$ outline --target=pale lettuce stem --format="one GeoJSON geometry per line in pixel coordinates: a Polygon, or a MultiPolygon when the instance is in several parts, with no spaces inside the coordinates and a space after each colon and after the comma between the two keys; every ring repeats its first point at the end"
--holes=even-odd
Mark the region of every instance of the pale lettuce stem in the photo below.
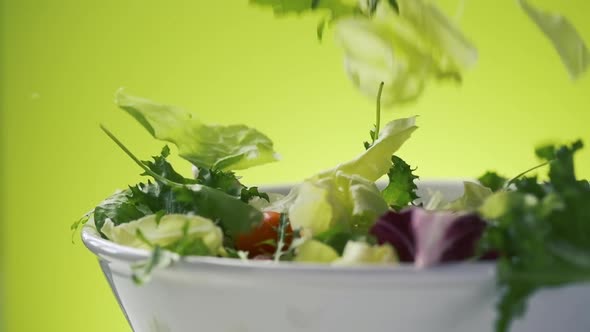
{"type": "Polygon", "coordinates": [[[384,85],[384,82],[381,82],[378,91],[376,103],[376,119],[375,132],[373,142],[377,140],[379,136],[381,117],[381,97],[384,85]]]}

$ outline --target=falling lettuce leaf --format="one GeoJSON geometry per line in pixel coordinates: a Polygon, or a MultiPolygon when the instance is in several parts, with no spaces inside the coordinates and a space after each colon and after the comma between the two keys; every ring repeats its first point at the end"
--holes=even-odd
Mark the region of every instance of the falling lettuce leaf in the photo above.
{"type": "Polygon", "coordinates": [[[345,68],[349,77],[361,92],[372,98],[376,95],[380,83],[385,82],[382,99],[384,106],[411,101],[420,96],[427,81],[432,78],[452,78],[460,81],[462,71],[473,66],[477,60],[477,50],[451,21],[433,4],[420,0],[399,0],[394,7],[383,0],[377,5],[375,14],[370,17],[357,16],[343,18],[336,23],[336,38],[345,51],[345,68]]]}
{"type": "Polygon", "coordinates": [[[524,0],[518,0],[521,7],[529,17],[545,35],[551,42],[558,53],[570,76],[574,80],[580,77],[587,69],[590,64],[590,54],[586,45],[574,26],[563,15],[545,12],[536,8],[524,0]]]}
{"type": "Polygon", "coordinates": [[[391,20],[386,21],[393,26],[377,24],[373,19],[366,17],[346,17],[337,22],[335,28],[337,42],[344,49],[344,65],[347,75],[357,89],[367,97],[372,98],[378,93],[379,86],[383,81],[382,105],[387,106],[414,100],[422,93],[426,81],[433,71],[432,60],[429,55],[422,52],[412,41],[412,37],[396,36],[395,31],[405,29],[398,16],[391,15],[391,20]]]}
{"type": "Polygon", "coordinates": [[[319,10],[328,12],[333,19],[344,15],[353,14],[357,9],[354,2],[343,0],[250,0],[250,4],[254,4],[264,6],[268,6],[272,7],[273,11],[276,15],[296,14],[301,14],[306,12],[319,10]]]}
{"type": "Polygon", "coordinates": [[[399,14],[402,18],[406,19],[424,41],[426,46],[436,62],[439,69],[442,73],[454,73],[459,74],[459,70],[472,67],[477,62],[478,54],[476,49],[455,24],[437,7],[432,2],[425,0],[398,0],[399,14]]]}
{"type": "Polygon", "coordinates": [[[256,130],[243,125],[220,126],[216,125],[207,125],[194,118],[191,114],[177,107],[155,103],[149,100],[129,95],[120,90],[116,94],[116,104],[131,115],[156,138],[173,143],[178,147],[179,155],[196,166],[209,169],[217,169],[222,171],[243,169],[275,161],[279,158],[273,149],[273,143],[268,137],[256,130]]]}

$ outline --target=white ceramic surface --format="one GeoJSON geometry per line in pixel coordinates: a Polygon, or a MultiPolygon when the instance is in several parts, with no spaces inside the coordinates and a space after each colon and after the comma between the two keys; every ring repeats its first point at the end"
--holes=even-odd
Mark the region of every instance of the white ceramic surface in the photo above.
{"type": "MultiPolygon", "coordinates": [[[[193,257],[177,263],[170,268],[156,272],[148,285],[136,286],[131,279],[130,263],[146,259],[150,255],[147,251],[124,247],[102,239],[91,227],[85,227],[82,232],[83,243],[98,256],[100,265],[133,331],[144,332],[395,332],[491,332],[495,315],[496,290],[494,286],[494,266],[486,263],[448,265],[424,270],[417,270],[410,266],[382,267],[335,267],[289,263],[272,263],[260,261],[243,262],[239,260],[208,257],[193,257]]],[[[590,286],[575,286],[539,292],[532,300],[526,318],[514,324],[512,332],[590,332],[590,286]]],[[[428,188],[441,191],[449,196],[459,196],[463,190],[459,181],[423,181],[420,185],[421,196],[427,196],[428,188]]],[[[287,187],[274,187],[283,192],[287,187]]]]}

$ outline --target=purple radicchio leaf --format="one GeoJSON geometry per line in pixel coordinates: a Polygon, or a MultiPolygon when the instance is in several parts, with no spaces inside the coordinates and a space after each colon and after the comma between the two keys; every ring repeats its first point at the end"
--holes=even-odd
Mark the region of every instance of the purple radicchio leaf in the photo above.
{"type": "Polygon", "coordinates": [[[419,268],[432,266],[440,263],[461,261],[474,257],[477,243],[486,228],[486,223],[474,214],[462,214],[449,211],[429,211],[419,208],[410,208],[399,213],[391,211],[383,215],[371,229],[371,234],[375,236],[380,244],[388,243],[395,247],[401,262],[413,262],[419,268]]]}
{"type": "Polygon", "coordinates": [[[399,212],[390,211],[381,216],[375,224],[371,227],[370,233],[375,236],[380,245],[387,243],[394,247],[401,262],[413,262],[415,254],[415,242],[414,235],[411,224],[413,209],[406,209],[405,211],[399,212]]]}

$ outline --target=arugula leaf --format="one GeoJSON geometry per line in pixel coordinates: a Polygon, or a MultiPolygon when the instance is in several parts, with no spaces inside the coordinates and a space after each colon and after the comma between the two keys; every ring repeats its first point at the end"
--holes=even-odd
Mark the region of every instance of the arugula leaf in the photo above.
{"type": "Polygon", "coordinates": [[[263,217],[262,212],[242,201],[238,198],[232,197],[221,191],[216,189],[201,185],[197,184],[174,189],[175,200],[183,204],[186,208],[185,213],[194,213],[218,221],[220,226],[226,234],[233,238],[239,234],[247,233],[254,227],[259,224],[263,217]]]}
{"type": "Polygon", "coordinates": [[[218,189],[232,196],[240,197],[241,193],[245,186],[241,184],[239,180],[233,172],[226,172],[218,170],[202,168],[198,168],[198,173],[196,177],[197,183],[204,185],[209,187],[218,189]]]}
{"type": "Polygon", "coordinates": [[[498,305],[499,315],[496,322],[496,332],[507,332],[513,320],[525,314],[528,297],[541,288],[550,287],[557,287],[573,283],[590,282],[590,210],[588,206],[590,199],[590,186],[588,181],[576,179],[574,167],[574,155],[583,145],[578,141],[569,146],[545,147],[537,150],[537,154],[543,159],[550,161],[549,182],[542,184],[537,183],[536,178],[522,178],[514,182],[516,191],[500,191],[489,198],[480,210],[484,216],[492,221],[480,243],[483,250],[490,249],[497,250],[501,255],[497,265],[498,284],[501,296],[498,305]]]}
{"type": "Polygon", "coordinates": [[[247,203],[252,199],[256,197],[263,199],[270,203],[270,199],[268,194],[263,192],[260,192],[258,188],[258,187],[253,186],[255,187],[246,188],[242,188],[240,195],[240,197],[242,201],[247,203]]]}
{"type": "MultiPolygon", "coordinates": [[[[164,212],[168,214],[196,214],[216,221],[228,236],[233,237],[238,234],[248,232],[263,219],[262,212],[255,208],[241,201],[240,197],[232,196],[218,189],[192,182],[192,180],[184,179],[182,184],[175,182],[154,171],[136,157],[106,128],[102,127],[105,132],[121,149],[145,171],[144,175],[149,175],[155,179],[157,183],[139,184],[128,189],[132,193],[126,199],[132,198],[130,205],[140,207],[144,215],[164,212]]],[[[159,160],[169,174],[177,174],[165,160],[165,152],[159,160]]]]}
{"type": "MultiPolygon", "coordinates": [[[[153,161],[142,161],[150,170],[159,175],[169,180],[174,182],[183,184],[196,183],[196,180],[186,178],[181,175],[175,171],[171,165],[166,159],[170,155],[170,150],[167,145],[163,147],[160,156],[153,156],[153,161]]],[[[148,172],[141,175],[149,176],[148,172]]]]}
{"type": "Polygon", "coordinates": [[[489,171],[488,171],[477,179],[481,185],[488,188],[494,192],[498,191],[498,190],[502,189],[508,180],[508,179],[502,176],[495,172],[489,171]]]}
{"type": "Polygon", "coordinates": [[[191,114],[177,107],[155,103],[149,100],[125,94],[121,89],[116,94],[116,104],[135,118],[155,138],[173,143],[178,147],[179,155],[198,167],[225,170],[235,170],[247,168],[278,160],[278,156],[273,149],[273,143],[268,137],[256,130],[243,125],[220,126],[216,125],[207,125],[194,118],[191,114]]]}
{"type": "Polygon", "coordinates": [[[418,198],[416,193],[417,187],[414,181],[420,178],[412,173],[417,169],[412,169],[407,163],[400,158],[394,155],[392,158],[392,165],[388,173],[389,182],[386,188],[381,192],[388,205],[392,206],[396,210],[400,210],[418,198]]]}
{"type": "Polygon", "coordinates": [[[135,201],[133,196],[134,194],[132,190],[125,190],[123,191],[119,191],[106,199],[95,208],[93,214],[94,222],[97,229],[100,232],[107,219],[111,220],[116,225],[126,223],[141,218],[152,211],[147,209],[147,206],[135,201]]]}
{"type": "Polygon", "coordinates": [[[258,197],[269,202],[270,199],[267,193],[261,192],[259,191],[258,187],[247,187],[240,182],[238,177],[232,172],[227,172],[211,169],[197,168],[196,177],[197,183],[221,190],[232,196],[239,197],[243,202],[247,203],[253,198],[258,197]]]}
{"type": "Polygon", "coordinates": [[[582,38],[568,19],[558,14],[548,13],[534,7],[524,0],[518,0],[521,7],[529,17],[547,37],[559,55],[570,76],[574,80],[578,78],[587,70],[590,65],[590,53],[582,38]]]}

